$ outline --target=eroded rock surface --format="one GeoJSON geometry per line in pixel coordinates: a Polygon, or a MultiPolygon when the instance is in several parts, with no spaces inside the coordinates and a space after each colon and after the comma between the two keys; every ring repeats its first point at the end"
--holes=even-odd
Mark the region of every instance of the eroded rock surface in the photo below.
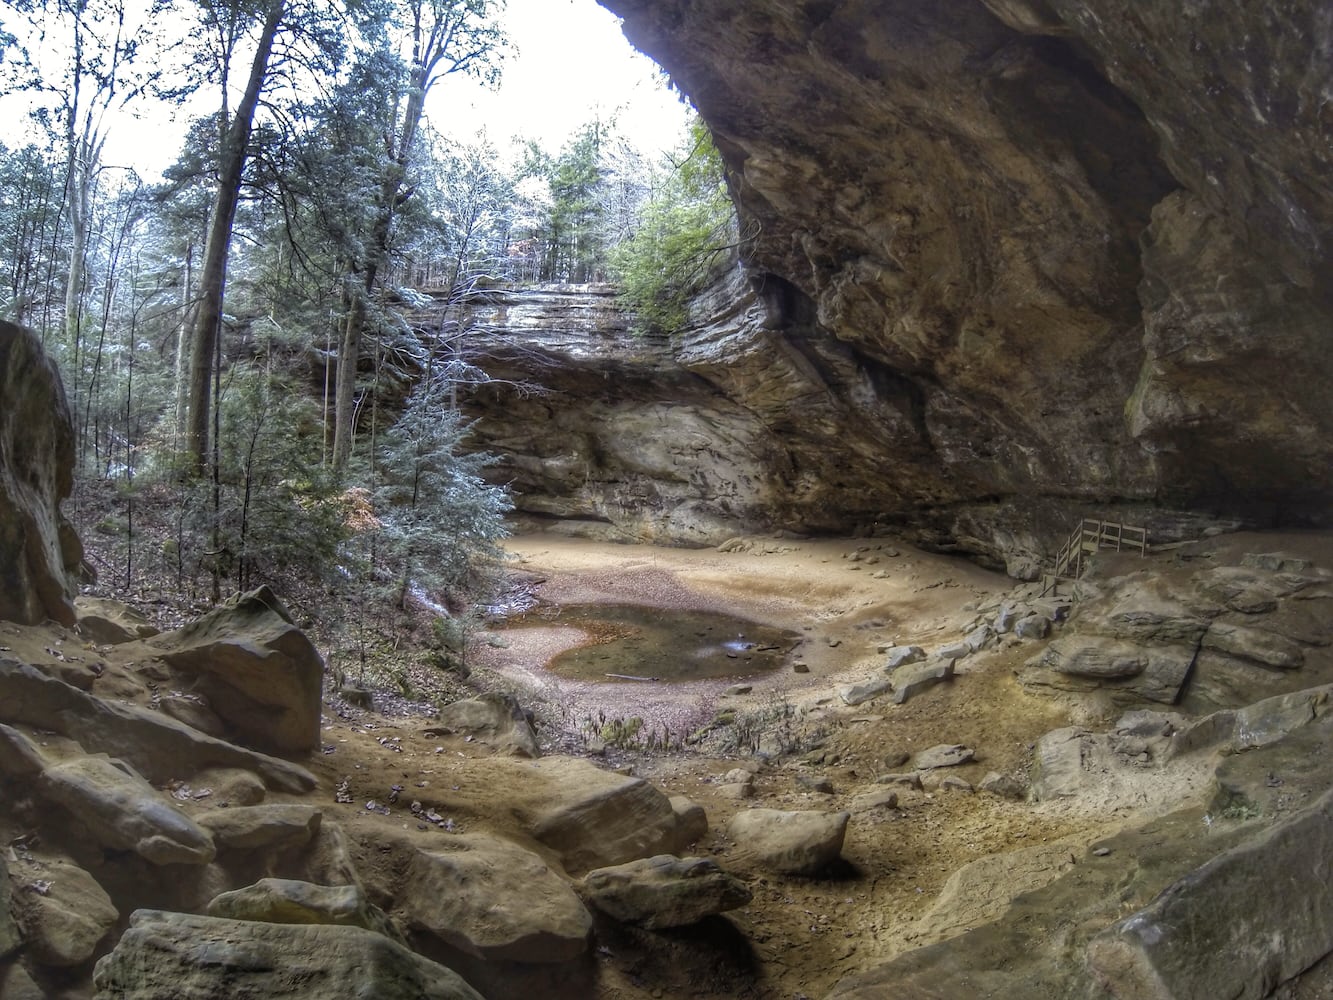
{"type": "Polygon", "coordinates": [[[74,624],[72,575],[82,561],[82,549],[74,532],[60,511],[60,503],[73,490],[74,444],[70,414],[59,374],[32,331],[0,320],[0,619],[35,624],[49,618],[68,626],[74,624]]]}
{"type": "Polygon", "coordinates": [[[238,595],[183,628],[155,637],[151,643],[162,659],[189,675],[212,709],[244,743],[270,751],[292,753],[308,752],[317,746],[324,664],[321,656],[270,588],[263,587],[238,595]]]}
{"type": "Polygon", "coordinates": [[[737,908],[750,902],[752,895],[744,883],[723,871],[709,858],[678,858],[668,855],[661,856],[592,871],[584,878],[584,886],[592,904],[615,919],[653,929],[688,925],[712,915],[737,908]]]}
{"type": "Polygon", "coordinates": [[[399,904],[411,925],[427,931],[466,953],[484,959],[541,963],[562,962],[574,959],[586,950],[593,925],[589,914],[569,884],[531,852],[502,840],[472,834],[450,839],[442,849],[414,854],[399,904]]]}
{"type": "Polygon", "coordinates": [[[728,835],[736,844],[737,857],[752,859],[760,867],[771,871],[800,875],[816,875],[840,857],[850,816],[847,812],[834,813],[806,810],[793,811],[764,808],[743,810],[734,816],[727,828],[728,835]]]}
{"type": "Polygon", "coordinates": [[[634,44],[657,59],[699,108],[722,150],[746,238],[743,270],[698,303],[693,321],[668,344],[624,337],[625,321],[551,296],[526,308],[505,292],[482,312],[478,361],[504,378],[549,386],[551,395],[523,397],[494,385],[474,401],[485,445],[514,457],[505,471],[529,513],[624,537],[715,543],[747,525],[820,531],[897,521],[932,543],[961,547],[1029,575],[1079,511],[1115,509],[1166,534],[1183,526],[1153,511],[1164,506],[1278,522],[1325,521],[1333,489],[1333,354],[1327,343],[1333,198],[1325,181],[1332,163],[1320,101],[1332,74],[1333,28],[1319,4],[1269,8],[1204,3],[1145,11],[1125,0],[1037,3],[971,0],[946,6],[803,0],[606,0],[634,44]]]}
{"type": "Polygon", "coordinates": [[[355,926],[299,925],[244,921],[139,909],[114,950],[97,964],[95,978],[99,1000],[215,1000],[222,996],[244,1000],[279,996],[300,1000],[358,1000],[372,996],[384,1000],[481,1000],[481,996],[453,972],[412,952],[380,934],[355,926]]]}

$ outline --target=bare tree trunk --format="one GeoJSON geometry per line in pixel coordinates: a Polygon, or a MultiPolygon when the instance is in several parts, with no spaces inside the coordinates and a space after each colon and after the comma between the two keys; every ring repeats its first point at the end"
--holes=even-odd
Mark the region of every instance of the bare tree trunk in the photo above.
{"type": "Polygon", "coordinates": [[[177,348],[175,368],[175,431],[177,439],[184,437],[187,429],[188,397],[187,361],[190,345],[191,318],[193,311],[193,266],[194,246],[191,242],[186,251],[181,299],[181,316],[177,336],[177,348]]]}
{"type": "Polygon", "coordinates": [[[270,0],[245,92],[224,137],[220,160],[219,185],[214,204],[200,280],[199,305],[193,326],[188,423],[188,455],[196,475],[204,473],[209,451],[212,379],[214,358],[218,351],[226,273],[232,231],[257,103],[268,72],[268,64],[277,30],[284,14],[285,0],[270,0]]]}

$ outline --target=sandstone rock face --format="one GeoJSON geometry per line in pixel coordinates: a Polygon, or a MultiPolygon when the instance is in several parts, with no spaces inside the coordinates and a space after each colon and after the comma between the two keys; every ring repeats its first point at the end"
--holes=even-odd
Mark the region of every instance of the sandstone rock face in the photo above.
{"type": "Polygon", "coordinates": [[[10,900],[11,894],[8,868],[4,857],[0,855],[0,960],[6,958],[20,946],[20,939],[10,911],[10,900]]]}
{"type": "Polygon", "coordinates": [[[390,926],[383,912],[369,902],[364,892],[356,885],[324,886],[291,879],[265,878],[250,886],[220,894],[208,903],[207,912],[209,916],[238,920],[291,924],[321,924],[358,927],[388,935],[390,926]]]}
{"type": "Polygon", "coordinates": [[[313,806],[272,804],[213,809],[196,816],[196,822],[211,833],[217,845],[222,848],[249,850],[260,848],[283,848],[303,846],[311,842],[318,833],[322,820],[322,812],[313,806]]]}
{"type": "Polygon", "coordinates": [[[80,596],[73,602],[79,632],[94,642],[109,644],[118,644],[155,635],[159,632],[140,612],[124,603],[110,599],[80,596]]]}
{"type": "Polygon", "coordinates": [[[61,501],[71,493],[75,449],[70,414],[58,372],[31,331],[0,320],[0,618],[33,625],[49,618],[66,625],[74,625],[72,574],[82,561],[82,551],[74,532],[59,510],[61,501]]]}
{"type": "Polygon", "coordinates": [[[753,857],[758,865],[769,870],[788,874],[811,875],[819,873],[840,856],[850,815],[846,812],[790,811],[759,808],[738,812],[728,826],[728,835],[736,842],[738,851],[743,855],[753,857]]]}
{"type": "Polygon", "coordinates": [[[1173,1000],[1184,997],[1227,996],[1255,1000],[1271,995],[1272,985],[1285,982],[1326,956],[1333,945],[1333,890],[1325,878],[1311,877],[1311,858],[1327,858],[1333,850],[1333,795],[1327,795],[1302,814],[1219,856],[1167,889],[1149,907],[1116,923],[1088,943],[1089,963],[1111,996],[1125,1000],[1173,1000]]]}
{"type": "Polygon", "coordinates": [[[139,909],[115,949],[97,963],[94,979],[98,1000],[215,1000],[223,996],[236,1000],[259,1000],[278,996],[295,1000],[460,1000],[482,1000],[481,996],[450,970],[417,955],[382,935],[354,926],[294,925],[243,921],[139,909]]]}
{"type": "Polygon", "coordinates": [[[683,817],[678,817],[671,800],[659,789],[640,778],[632,778],[606,772],[582,760],[550,757],[528,765],[549,782],[545,796],[520,818],[535,839],[560,854],[565,871],[576,873],[672,851],[683,835],[683,817]]]}
{"type": "Polygon", "coordinates": [[[211,708],[246,743],[270,751],[296,753],[312,751],[317,745],[324,662],[304,632],[297,628],[282,603],[267,586],[239,595],[183,628],[154,638],[151,644],[170,665],[194,675],[211,708]]]}
{"type": "Polygon", "coordinates": [[[1251,536],[1237,535],[1233,544],[1211,557],[1212,565],[1189,574],[1155,574],[1141,570],[1084,581],[1090,596],[1079,601],[1061,633],[1029,660],[1019,676],[1023,685],[1071,692],[1096,691],[1115,702],[1179,704],[1196,714],[1245,705],[1267,695],[1290,692],[1333,680],[1333,626],[1305,595],[1319,594],[1329,572],[1303,559],[1304,569],[1293,572],[1286,557],[1263,560],[1269,568],[1260,567],[1256,554],[1243,551],[1251,536]]]}
{"type": "Polygon", "coordinates": [[[211,766],[244,768],[260,776],[269,786],[300,794],[315,787],[314,775],[299,766],[215,739],[156,713],[131,706],[116,704],[82,692],[47,676],[27,664],[0,656],[0,721],[21,723],[55,731],[78,741],[88,752],[113,752],[151,780],[165,782],[211,766]]]}
{"type": "Polygon", "coordinates": [[[61,861],[27,867],[21,874],[25,883],[39,886],[45,891],[25,891],[16,899],[19,921],[28,952],[39,964],[60,967],[80,965],[92,957],[97,946],[118,921],[120,915],[108,895],[90,874],[73,864],[61,861]]]}
{"type": "Polygon", "coordinates": [[[570,961],[585,952],[592,927],[591,916],[567,883],[531,852],[500,839],[468,834],[449,839],[446,849],[416,853],[399,904],[413,926],[426,930],[460,950],[483,959],[543,963],[570,961]]]}
{"type": "Polygon", "coordinates": [[[71,821],[79,823],[101,844],[117,850],[132,850],[154,864],[209,864],[217,852],[209,833],[177,810],[142,778],[118,762],[101,755],[76,758],[48,768],[41,777],[40,789],[44,797],[65,807],[71,815],[71,821]]]}
{"type": "Polygon", "coordinates": [[[498,751],[520,757],[533,758],[542,756],[534,729],[514,696],[499,692],[488,692],[477,697],[453,703],[442,708],[438,715],[439,725],[427,730],[428,735],[440,730],[465,733],[494,748],[498,751]]]}
{"type": "Polygon", "coordinates": [[[744,883],[723,871],[710,859],[661,856],[592,871],[584,878],[584,886],[593,905],[615,919],[653,929],[689,925],[708,916],[745,906],[753,896],[744,883]]]}
{"type": "Polygon", "coordinates": [[[1164,506],[1275,521],[1327,520],[1333,489],[1333,352],[1324,334],[1332,314],[1330,154],[1318,99],[1333,76],[1333,29],[1318,5],[1270,10],[1210,2],[1144,11],[1128,0],[975,0],[927,7],[870,0],[602,0],[623,19],[627,37],[665,66],[714,130],[748,237],[743,269],[698,303],[692,322],[668,343],[631,338],[601,296],[578,305],[554,293],[523,302],[503,290],[480,313],[477,362],[502,378],[544,384],[553,392],[525,397],[497,384],[474,399],[482,444],[513,456],[499,473],[516,484],[521,509],[574,530],[702,545],[754,527],[818,531],[895,522],[926,542],[965,548],[1028,578],[1077,513],[1110,509],[1139,524],[1164,506]]]}

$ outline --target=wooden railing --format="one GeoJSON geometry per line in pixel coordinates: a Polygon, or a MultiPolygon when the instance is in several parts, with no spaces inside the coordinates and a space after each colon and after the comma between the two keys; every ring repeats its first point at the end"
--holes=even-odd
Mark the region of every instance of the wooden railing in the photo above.
{"type": "Polygon", "coordinates": [[[1053,574],[1045,574],[1041,597],[1056,592],[1060,584],[1075,581],[1082,576],[1087,567],[1090,555],[1104,548],[1113,548],[1117,551],[1138,551],[1142,557],[1148,550],[1146,528],[1115,522],[1085,518],[1071,534],[1057,555],[1053,574]]]}

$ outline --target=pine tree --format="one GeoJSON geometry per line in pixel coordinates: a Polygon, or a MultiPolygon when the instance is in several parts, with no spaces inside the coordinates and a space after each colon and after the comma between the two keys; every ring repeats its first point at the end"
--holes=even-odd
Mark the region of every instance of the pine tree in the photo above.
{"type": "Polygon", "coordinates": [[[385,436],[381,452],[383,485],[376,491],[376,508],[382,531],[378,555],[388,573],[395,599],[404,608],[415,587],[445,597],[476,586],[482,566],[502,559],[499,543],[508,533],[503,519],[512,507],[505,488],[485,483],[481,473],[494,461],[487,453],[466,453],[461,448],[470,426],[460,413],[448,407],[449,387],[444,379],[429,376],[416,387],[401,418],[385,436]]]}

